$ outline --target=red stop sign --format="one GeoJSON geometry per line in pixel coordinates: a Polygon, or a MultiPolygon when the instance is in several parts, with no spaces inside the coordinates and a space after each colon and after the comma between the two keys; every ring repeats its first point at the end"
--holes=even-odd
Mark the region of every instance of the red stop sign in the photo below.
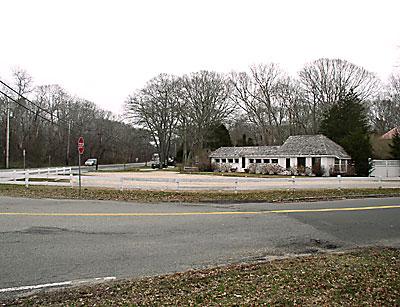
{"type": "Polygon", "coordinates": [[[84,140],[82,136],[80,138],[79,136],[78,143],[78,151],[81,156],[84,152],[84,140]]]}

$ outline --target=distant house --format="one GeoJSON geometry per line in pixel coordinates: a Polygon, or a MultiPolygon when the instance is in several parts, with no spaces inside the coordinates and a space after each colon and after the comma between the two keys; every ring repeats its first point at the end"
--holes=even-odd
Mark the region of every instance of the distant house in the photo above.
{"type": "Polygon", "coordinates": [[[381,139],[392,139],[396,133],[400,133],[400,126],[399,126],[397,127],[396,127],[387,132],[381,136],[381,139]]]}
{"type": "Polygon", "coordinates": [[[253,164],[277,164],[284,168],[289,169],[293,167],[307,167],[312,168],[316,166],[320,166],[325,171],[324,175],[329,175],[329,169],[334,167],[340,173],[345,173],[351,158],[342,147],[323,135],[300,135],[296,136],[291,136],[286,140],[282,146],[262,146],[240,147],[222,147],[210,153],[211,163],[217,164],[229,164],[231,168],[235,169],[239,172],[244,172],[253,164]]]}

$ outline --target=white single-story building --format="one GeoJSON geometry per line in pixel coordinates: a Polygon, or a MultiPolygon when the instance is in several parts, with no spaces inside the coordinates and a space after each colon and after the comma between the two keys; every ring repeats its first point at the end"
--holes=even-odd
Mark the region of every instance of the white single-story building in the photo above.
{"type": "Polygon", "coordinates": [[[240,147],[222,147],[210,153],[211,162],[217,165],[227,164],[232,168],[239,172],[243,172],[247,170],[251,164],[277,164],[286,169],[297,167],[307,167],[312,168],[318,164],[325,171],[324,175],[329,175],[329,169],[333,168],[339,173],[346,173],[351,158],[342,147],[323,135],[298,135],[296,136],[291,136],[280,146],[262,146],[240,147]]]}

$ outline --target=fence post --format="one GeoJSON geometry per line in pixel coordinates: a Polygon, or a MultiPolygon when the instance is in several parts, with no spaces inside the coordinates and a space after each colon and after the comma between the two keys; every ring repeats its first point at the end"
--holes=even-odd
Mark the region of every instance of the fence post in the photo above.
{"type": "Polygon", "coordinates": [[[58,168],[56,166],[55,171],[55,175],[58,176],[58,168]]]}
{"type": "Polygon", "coordinates": [[[29,186],[29,171],[25,171],[25,188],[28,188],[29,186]]]}
{"type": "Polygon", "coordinates": [[[73,176],[71,171],[69,175],[70,183],[71,187],[73,187],[73,176]]]}
{"type": "Polygon", "coordinates": [[[63,174],[65,177],[66,170],[65,166],[64,168],[63,166],[63,174]]]}
{"type": "Polygon", "coordinates": [[[50,169],[48,167],[47,169],[47,180],[49,177],[50,173],[50,169]]]}
{"type": "Polygon", "coordinates": [[[40,169],[38,169],[37,172],[38,175],[40,175],[40,169]]]}
{"type": "Polygon", "coordinates": [[[13,181],[16,181],[17,177],[16,179],[16,170],[14,170],[13,173],[13,181]]]}
{"type": "Polygon", "coordinates": [[[337,175],[338,183],[338,190],[341,190],[341,175],[337,175]]]}
{"type": "Polygon", "coordinates": [[[122,192],[124,189],[124,179],[122,176],[120,179],[120,191],[122,192]]]}

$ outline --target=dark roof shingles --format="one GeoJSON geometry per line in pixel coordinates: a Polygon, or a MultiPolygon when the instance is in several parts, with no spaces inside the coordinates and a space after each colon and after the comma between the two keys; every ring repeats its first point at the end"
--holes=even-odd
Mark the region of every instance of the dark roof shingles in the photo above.
{"type": "Polygon", "coordinates": [[[332,156],[344,159],[349,159],[350,157],[342,147],[323,135],[299,135],[297,136],[290,136],[282,146],[263,146],[241,147],[221,147],[210,154],[210,157],[230,157],[235,158],[244,156],[248,157],[255,156],[266,156],[264,155],[273,156],[319,156],[332,156]]]}

